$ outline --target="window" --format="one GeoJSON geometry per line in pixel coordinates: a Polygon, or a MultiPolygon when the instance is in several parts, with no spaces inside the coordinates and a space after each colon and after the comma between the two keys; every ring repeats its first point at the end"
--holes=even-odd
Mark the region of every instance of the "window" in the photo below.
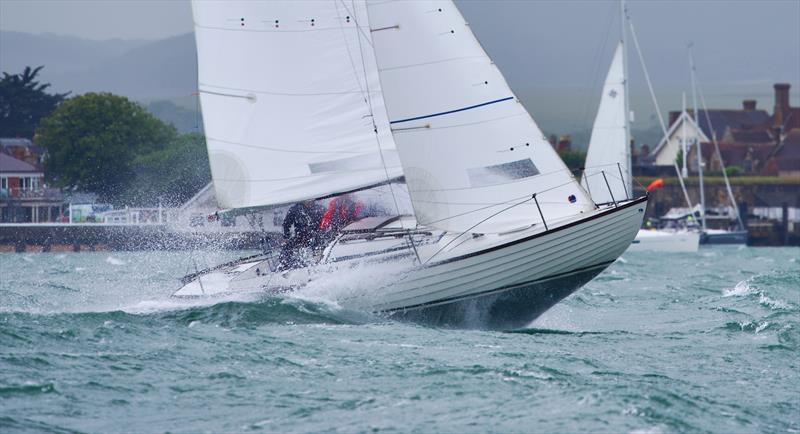
{"type": "Polygon", "coordinates": [[[4,177],[0,177],[0,189],[8,189],[8,178],[4,177]]]}
{"type": "Polygon", "coordinates": [[[472,168],[467,170],[471,187],[479,187],[505,183],[515,180],[534,176],[540,173],[531,159],[524,159],[497,165],[478,168],[472,168]]]}

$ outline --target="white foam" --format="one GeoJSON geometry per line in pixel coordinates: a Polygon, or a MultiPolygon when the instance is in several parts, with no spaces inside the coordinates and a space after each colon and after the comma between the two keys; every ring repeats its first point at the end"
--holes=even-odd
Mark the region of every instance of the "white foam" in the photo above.
{"type": "Polygon", "coordinates": [[[142,300],[130,305],[119,307],[119,310],[132,314],[148,314],[162,312],[186,310],[196,307],[203,307],[228,302],[256,302],[264,294],[253,292],[246,293],[232,293],[217,297],[202,297],[191,299],[166,298],[160,299],[142,300]]]}
{"type": "Polygon", "coordinates": [[[727,288],[723,289],[723,297],[740,296],[748,295],[757,292],[757,289],[750,286],[747,280],[745,280],[737,283],[734,288],[727,288]]]}
{"type": "Polygon", "coordinates": [[[652,427],[637,429],[630,431],[630,434],[661,434],[665,431],[659,426],[654,426],[652,427]]]}
{"type": "Polygon", "coordinates": [[[787,309],[792,308],[790,304],[784,301],[780,300],[776,300],[761,294],[758,302],[762,305],[767,306],[774,309],[787,309]]]}
{"type": "Polygon", "coordinates": [[[127,263],[126,262],[112,256],[108,256],[105,261],[109,264],[116,266],[127,265],[127,263]]]}

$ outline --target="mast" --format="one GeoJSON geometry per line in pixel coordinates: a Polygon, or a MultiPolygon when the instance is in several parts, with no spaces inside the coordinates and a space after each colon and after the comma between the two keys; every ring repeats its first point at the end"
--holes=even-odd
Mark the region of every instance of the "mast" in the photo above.
{"type": "MultiPolygon", "coordinates": [[[[701,211],[700,217],[701,217],[702,230],[706,231],[706,216],[705,218],[706,207],[704,191],[703,166],[701,143],[700,144],[699,135],[698,133],[695,142],[697,155],[699,182],[699,188],[701,211]]],[[[699,130],[699,117],[696,93],[695,68],[692,50],[693,43],[688,45],[689,53],[691,79],[693,106],[693,111],[695,125],[699,130]]]]}
{"type": "Polygon", "coordinates": [[[683,157],[682,160],[682,175],[685,179],[688,175],[687,162],[688,156],[687,149],[686,126],[686,118],[688,118],[686,103],[686,95],[684,91],[682,94],[682,115],[684,118],[681,125],[681,148],[683,157]]]}
{"type": "Polygon", "coordinates": [[[621,0],[620,4],[621,12],[621,39],[623,47],[622,53],[623,61],[623,71],[624,79],[623,83],[624,95],[624,100],[625,128],[624,139],[626,160],[626,166],[628,169],[628,179],[623,181],[627,186],[627,190],[633,198],[632,171],[631,139],[630,126],[631,118],[629,98],[629,89],[628,82],[629,76],[627,54],[627,38],[626,33],[627,10],[625,0],[621,0]]]}
{"type": "Polygon", "coordinates": [[[716,154],[721,166],[723,178],[725,182],[727,192],[730,202],[739,225],[739,230],[744,230],[745,226],[740,214],[739,209],[728,178],[724,161],[723,161],[716,134],[708,112],[706,101],[704,97],[703,91],[696,73],[695,76],[695,80],[701,104],[703,108],[706,121],[708,126],[712,133],[712,139],[715,149],[716,154]]]}

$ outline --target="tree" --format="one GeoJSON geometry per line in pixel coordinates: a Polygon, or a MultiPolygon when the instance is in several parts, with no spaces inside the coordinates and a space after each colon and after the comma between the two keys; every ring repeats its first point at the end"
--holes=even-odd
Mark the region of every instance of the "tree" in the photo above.
{"type": "Polygon", "coordinates": [[[559,156],[561,157],[565,164],[572,172],[574,175],[579,177],[578,169],[580,169],[584,164],[587,153],[577,150],[564,149],[558,152],[559,156]]]}
{"type": "Polygon", "coordinates": [[[0,137],[22,137],[30,139],[34,137],[34,132],[41,118],[50,115],[69,93],[57,94],[49,94],[45,92],[51,84],[41,84],[35,79],[44,66],[40,66],[34,69],[27,66],[21,74],[11,74],[4,72],[0,84],[0,137]]]}
{"type": "Polygon", "coordinates": [[[138,157],[135,162],[136,180],[125,196],[126,203],[145,206],[153,206],[160,203],[166,206],[176,206],[185,202],[211,181],[210,167],[204,138],[202,134],[196,133],[183,135],[171,142],[165,148],[138,157]]]}
{"type": "Polygon", "coordinates": [[[164,124],[140,106],[126,98],[108,93],[88,93],[64,101],[50,116],[42,120],[36,134],[37,144],[44,146],[48,153],[45,163],[46,174],[51,181],[61,186],[96,193],[104,200],[113,202],[126,190],[135,179],[134,160],[139,156],[162,149],[177,136],[174,127],[164,124]]]}

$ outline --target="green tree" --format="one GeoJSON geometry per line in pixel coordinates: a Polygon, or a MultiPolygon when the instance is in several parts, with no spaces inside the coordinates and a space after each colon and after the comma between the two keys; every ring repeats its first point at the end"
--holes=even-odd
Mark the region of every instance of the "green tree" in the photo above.
{"type": "Polygon", "coordinates": [[[163,123],[137,104],[123,97],[105,93],[88,93],[64,101],[50,116],[42,120],[36,134],[36,142],[47,149],[48,156],[44,163],[48,179],[61,186],[96,193],[104,200],[114,202],[135,180],[134,161],[138,156],[160,150],[177,137],[174,127],[163,123]]]}
{"type": "Polygon", "coordinates": [[[579,174],[578,171],[584,164],[586,156],[586,153],[581,151],[565,149],[559,152],[558,153],[566,165],[576,176],[580,176],[580,172],[579,174]]]}
{"type": "Polygon", "coordinates": [[[185,202],[211,181],[210,169],[204,136],[198,133],[192,133],[183,135],[169,143],[165,148],[138,157],[135,161],[136,180],[125,196],[126,203],[144,206],[153,206],[159,203],[165,206],[176,206],[185,202]]]}
{"type": "Polygon", "coordinates": [[[731,165],[726,167],[725,171],[726,171],[727,176],[732,177],[736,176],[740,176],[744,174],[744,170],[742,167],[735,165],[731,165]]]}
{"type": "Polygon", "coordinates": [[[0,82],[0,137],[18,137],[33,138],[35,130],[41,118],[50,115],[60,103],[64,100],[68,93],[58,94],[49,94],[45,91],[50,87],[50,84],[41,84],[35,79],[44,66],[40,66],[34,69],[27,66],[21,74],[11,74],[4,72],[0,82]]]}

